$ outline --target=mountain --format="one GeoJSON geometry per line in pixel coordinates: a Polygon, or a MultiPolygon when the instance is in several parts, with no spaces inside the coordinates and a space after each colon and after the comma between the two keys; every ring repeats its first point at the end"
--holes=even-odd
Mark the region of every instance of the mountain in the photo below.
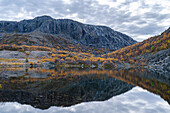
{"type": "MultiPolygon", "coordinates": [[[[74,65],[79,66],[90,67],[88,66],[97,67],[125,67],[127,63],[138,65],[146,65],[162,67],[167,68],[165,69],[170,70],[170,27],[160,35],[152,37],[142,42],[138,43],[134,40],[128,36],[119,32],[115,31],[108,27],[103,26],[99,26],[89,25],[77,22],[72,20],[66,19],[54,19],[48,16],[41,16],[33,19],[27,20],[23,20],[19,22],[4,21],[0,21],[0,46],[2,61],[4,66],[4,62],[9,63],[14,63],[14,61],[8,60],[5,60],[13,58],[16,59],[17,55],[22,56],[23,57],[18,60],[34,58],[33,63],[29,65],[32,65],[34,62],[36,65],[40,64],[44,65],[43,62],[52,62],[59,66],[70,66],[74,65]],[[115,49],[117,51],[111,51],[115,49]],[[41,51],[46,51],[44,53],[41,51]],[[5,50],[11,50],[9,51],[5,50]]],[[[21,66],[25,65],[25,61],[21,66]]],[[[17,65],[20,65],[19,60],[17,65]]]]}
{"type": "Polygon", "coordinates": [[[55,45],[60,43],[59,42],[68,44],[72,45],[76,44],[77,45],[84,46],[82,47],[83,49],[86,45],[88,47],[103,48],[111,50],[116,50],[133,44],[137,42],[130,37],[126,35],[116,31],[108,27],[104,26],[87,25],[79,22],[68,19],[54,19],[49,16],[41,16],[33,19],[27,20],[23,20],[19,22],[13,21],[0,21],[0,43],[11,44],[10,42],[12,41],[12,44],[19,44],[18,42],[20,41],[20,44],[30,45],[52,46],[57,46],[55,45]]]}

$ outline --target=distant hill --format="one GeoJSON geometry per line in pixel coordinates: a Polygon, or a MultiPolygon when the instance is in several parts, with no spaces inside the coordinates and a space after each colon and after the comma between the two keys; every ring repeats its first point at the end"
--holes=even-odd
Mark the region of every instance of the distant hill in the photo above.
{"type": "Polygon", "coordinates": [[[81,48],[92,47],[100,49],[98,48],[103,48],[111,50],[116,50],[133,44],[137,42],[130,37],[126,35],[116,31],[108,27],[104,26],[97,26],[84,24],[79,22],[68,19],[54,19],[49,16],[41,16],[33,19],[27,20],[23,20],[19,22],[13,21],[0,21],[0,44],[13,44],[22,45],[37,46],[41,46],[54,47],[61,46],[62,49],[66,49],[64,47],[68,46],[68,45],[72,47],[78,48],[78,44],[81,48]]]}

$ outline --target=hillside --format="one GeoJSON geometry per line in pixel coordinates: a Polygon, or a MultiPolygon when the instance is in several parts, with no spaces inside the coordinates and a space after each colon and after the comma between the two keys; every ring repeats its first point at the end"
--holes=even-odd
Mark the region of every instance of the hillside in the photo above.
{"type": "Polygon", "coordinates": [[[36,46],[40,46],[50,48],[54,48],[58,50],[62,50],[78,52],[85,52],[92,53],[101,52],[101,53],[105,51],[107,49],[103,48],[98,48],[98,49],[94,47],[89,47],[84,45],[80,45],[60,36],[50,35],[52,34],[47,34],[40,32],[35,31],[37,32],[25,33],[15,33],[9,34],[11,33],[5,33],[0,40],[0,44],[3,45],[15,46],[19,46],[26,45],[32,47],[36,46]]]}
{"type": "MultiPolygon", "coordinates": [[[[20,41],[25,39],[23,35],[27,36],[28,34],[22,34],[22,36],[16,36],[11,37],[16,39],[12,41],[7,40],[8,38],[3,37],[3,40],[6,39],[5,42],[1,41],[1,43],[5,43],[7,42],[11,44],[1,44],[0,47],[0,67],[24,67],[25,64],[27,68],[28,67],[39,67],[50,68],[51,64],[53,66],[78,67],[84,68],[85,67],[94,67],[117,68],[129,66],[129,64],[141,66],[142,65],[149,65],[153,67],[157,66],[157,67],[161,68],[163,67],[165,69],[170,70],[170,47],[170,28],[158,36],[152,37],[144,41],[115,51],[107,54],[103,54],[101,57],[100,55],[108,50],[104,49],[99,49],[90,47],[91,49],[90,48],[86,46],[82,46],[64,41],[63,42],[63,38],[56,38],[48,34],[47,33],[45,37],[49,37],[48,38],[53,44],[57,46],[58,47],[38,46],[27,45],[17,44],[13,44],[13,42],[19,43],[20,41]],[[56,43],[52,41],[54,40],[52,39],[57,39],[56,43]]],[[[43,36],[44,34],[40,32],[37,34],[34,32],[30,33],[29,34],[30,36],[37,36],[37,40],[40,39],[45,39],[43,36]]],[[[31,39],[31,37],[30,38],[27,39],[31,39]]],[[[39,43],[39,41],[36,42],[39,43]]]]}
{"type": "Polygon", "coordinates": [[[102,48],[112,50],[116,50],[133,44],[137,42],[130,37],[126,35],[119,32],[115,31],[108,27],[104,26],[99,26],[89,25],[78,22],[68,19],[54,19],[48,16],[40,16],[42,17],[37,17],[33,19],[27,20],[23,20],[19,22],[11,21],[0,21],[0,44],[14,44],[21,45],[38,46],[55,47],[55,48],[64,46],[68,46],[68,44],[78,49],[78,45],[82,48],[87,48],[91,47],[99,49],[102,48]]]}
{"type": "Polygon", "coordinates": [[[138,65],[139,61],[141,63],[159,62],[161,60],[167,60],[169,63],[170,49],[170,28],[168,28],[168,29],[161,34],[162,35],[155,36],[143,41],[144,42],[137,43],[133,45],[129,46],[126,47],[115,51],[107,54],[108,55],[103,55],[104,57],[111,58],[121,59],[123,61],[127,61],[131,63],[137,63],[138,65]]]}

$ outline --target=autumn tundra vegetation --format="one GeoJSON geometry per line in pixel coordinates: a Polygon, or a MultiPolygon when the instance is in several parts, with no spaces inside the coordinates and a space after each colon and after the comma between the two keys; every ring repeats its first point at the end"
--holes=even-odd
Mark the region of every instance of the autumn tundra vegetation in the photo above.
{"type": "Polygon", "coordinates": [[[166,49],[170,48],[170,27],[169,29],[165,31],[165,32],[160,35],[152,37],[143,41],[139,43],[133,44],[135,45],[128,46],[124,48],[118,50],[107,54],[103,56],[106,56],[110,58],[115,57],[113,58],[121,59],[123,61],[129,61],[131,63],[146,63],[148,59],[146,58],[147,59],[142,58],[142,55],[146,55],[150,53],[154,54],[162,50],[166,50],[166,49]]]}

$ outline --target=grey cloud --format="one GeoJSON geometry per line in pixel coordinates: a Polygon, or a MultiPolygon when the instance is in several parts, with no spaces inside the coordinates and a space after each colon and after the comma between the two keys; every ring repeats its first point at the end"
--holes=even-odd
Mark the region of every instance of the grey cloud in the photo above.
{"type": "Polygon", "coordinates": [[[159,26],[153,23],[149,23],[151,24],[141,27],[140,27],[133,25],[127,26],[127,30],[124,31],[128,32],[139,35],[146,35],[153,34],[151,35],[155,34],[158,34],[160,30],[161,32],[164,27],[159,26]]]}
{"type": "Polygon", "coordinates": [[[160,14],[152,12],[148,12],[144,14],[144,18],[148,19],[146,18],[152,18],[157,20],[161,20],[170,18],[170,15],[164,14],[160,14]]]}
{"type": "Polygon", "coordinates": [[[136,22],[138,25],[145,24],[148,22],[144,21],[141,20],[136,22]]]}

